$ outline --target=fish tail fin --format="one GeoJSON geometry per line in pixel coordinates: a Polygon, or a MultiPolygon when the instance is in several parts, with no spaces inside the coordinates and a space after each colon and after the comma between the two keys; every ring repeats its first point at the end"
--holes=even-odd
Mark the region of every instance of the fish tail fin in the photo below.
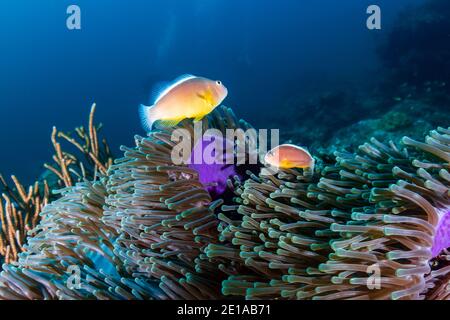
{"type": "Polygon", "coordinates": [[[145,130],[149,132],[152,130],[153,125],[156,120],[152,112],[154,108],[154,106],[146,106],[141,104],[139,107],[139,113],[142,124],[145,130]]]}

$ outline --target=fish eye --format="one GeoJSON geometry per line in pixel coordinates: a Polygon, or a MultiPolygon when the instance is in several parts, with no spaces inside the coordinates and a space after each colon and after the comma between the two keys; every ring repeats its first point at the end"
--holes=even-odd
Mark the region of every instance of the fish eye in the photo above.
{"type": "Polygon", "coordinates": [[[218,85],[222,85],[222,82],[218,80],[219,81],[216,81],[217,86],[218,85]]]}

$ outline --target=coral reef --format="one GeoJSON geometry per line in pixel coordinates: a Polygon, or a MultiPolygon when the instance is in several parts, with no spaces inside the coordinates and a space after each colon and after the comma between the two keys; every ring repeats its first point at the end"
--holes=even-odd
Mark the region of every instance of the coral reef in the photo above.
{"type": "MultiPolygon", "coordinates": [[[[186,119],[174,128],[159,127],[145,137],[135,136],[135,147],[120,147],[124,157],[114,160],[106,140],[98,138],[101,127],[94,122],[96,105],[92,106],[87,127],[79,127],[69,134],[53,128],[51,140],[54,151],[53,162],[44,164],[45,173],[34,183],[27,187],[14,175],[9,182],[0,174],[0,263],[0,299],[7,299],[242,299],[379,299],[450,300],[450,128],[444,128],[450,121],[448,110],[449,98],[450,50],[448,38],[450,7],[448,0],[430,0],[404,12],[379,50],[379,56],[385,68],[380,81],[372,92],[360,93],[339,91],[294,97],[285,104],[283,114],[273,125],[283,128],[282,139],[309,146],[317,162],[314,173],[292,168],[268,176],[263,163],[240,165],[174,164],[171,156],[175,143],[171,138],[175,129],[183,128],[195,136],[195,123],[186,119]],[[286,128],[286,113],[291,115],[290,121],[297,124],[286,128]]],[[[226,129],[250,129],[250,124],[236,118],[230,108],[219,107],[202,121],[202,130],[213,129],[224,135],[226,129]]],[[[205,149],[205,140],[190,140],[192,151],[205,149]]]]}
{"type": "Polygon", "coordinates": [[[450,176],[449,171],[450,150],[449,129],[439,128],[429,133],[424,144],[406,137],[402,139],[403,148],[391,142],[386,145],[374,139],[360,147],[357,154],[335,152],[336,164],[323,167],[317,182],[304,183],[301,172],[284,172],[275,178],[266,179],[259,177],[247,181],[236,189],[239,205],[231,210],[236,210],[243,218],[238,220],[223,219],[222,234],[224,248],[213,245],[208,246],[207,255],[214,256],[225,250],[232,252],[230,261],[245,265],[249,271],[231,276],[223,284],[224,294],[240,295],[250,299],[260,298],[335,299],[447,299],[450,267],[447,248],[450,244],[449,216],[450,176]],[[379,287],[374,286],[372,272],[378,276],[379,287]]]}
{"type": "MultiPolygon", "coordinates": [[[[432,286],[428,282],[439,274],[445,274],[449,271],[446,253],[439,255],[449,245],[448,228],[445,224],[448,211],[449,189],[449,151],[448,129],[439,128],[435,131],[431,131],[424,144],[406,137],[402,139],[403,148],[391,143],[385,145],[374,139],[360,147],[360,154],[337,154],[337,162],[340,168],[339,176],[329,183],[335,188],[340,186],[342,194],[337,193],[336,201],[344,197],[356,202],[348,212],[351,218],[348,222],[332,225],[331,230],[339,233],[342,239],[331,243],[334,252],[326,263],[318,267],[320,271],[333,275],[333,283],[341,285],[325,295],[318,295],[318,298],[341,297],[368,298],[383,299],[387,298],[398,299],[404,298],[415,299],[427,298],[427,290],[432,286]],[[369,269],[378,269],[381,289],[371,291],[367,285],[369,269]],[[342,180],[348,180],[348,185],[342,184],[342,180]],[[432,269],[434,274],[430,275],[432,269]]],[[[333,188],[326,192],[332,197],[333,188]]]]}
{"type": "Polygon", "coordinates": [[[285,128],[280,133],[283,140],[293,140],[294,143],[311,146],[326,144],[329,139],[334,136],[336,132],[370,116],[376,116],[376,111],[380,110],[380,101],[366,100],[362,99],[354,92],[348,92],[340,90],[326,92],[302,95],[291,97],[282,108],[287,111],[280,114],[275,114],[273,120],[278,128],[285,128]],[[286,114],[289,114],[292,121],[301,125],[286,126],[286,114]],[[349,114],[348,110],[355,110],[349,114]]]}
{"type": "MultiPolygon", "coordinates": [[[[449,299],[450,263],[450,219],[450,129],[440,128],[431,131],[423,143],[404,136],[399,145],[389,141],[385,144],[374,138],[360,146],[357,152],[335,151],[333,155],[319,159],[314,173],[296,169],[283,170],[274,175],[267,175],[261,162],[253,167],[236,164],[224,178],[220,166],[208,170],[183,164],[173,164],[171,156],[175,143],[171,138],[174,128],[158,128],[145,137],[135,136],[135,148],[122,147],[123,157],[115,160],[105,173],[97,175],[91,181],[85,179],[59,191],[60,197],[43,208],[40,222],[31,230],[17,261],[4,264],[0,279],[0,297],[7,299],[217,299],[227,297],[254,299],[449,299]],[[225,192],[210,194],[207,189],[226,178],[225,192]],[[199,179],[202,174],[211,175],[217,179],[199,179]]],[[[242,120],[237,120],[230,109],[220,106],[202,122],[203,129],[214,128],[223,134],[227,128],[247,130],[251,126],[242,120]]],[[[191,120],[185,120],[177,126],[192,133],[195,129],[191,120]]],[[[200,142],[191,141],[191,149],[200,142]]]]}
{"type": "MultiPolygon", "coordinates": [[[[448,97],[448,94],[442,92],[442,88],[436,83],[430,83],[427,91],[419,94],[411,85],[403,85],[400,91],[389,95],[387,91],[370,93],[360,93],[352,95],[340,92],[332,92],[306,98],[294,98],[284,106],[295,122],[302,124],[290,126],[280,132],[281,139],[300,145],[307,145],[312,152],[325,156],[335,151],[344,149],[353,150],[366,141],[370,137],[374,137],[381,141],[397,141],[406,135],[416,139],[420,139],[434,128],[448,124],[450,120],[450,114],[448,110],[448,104],[442,96],[448,97]],[[350,115],[348,110],[352,110],[350,115]]],[[[275,124],[281,128],[285,128],[285,120],[275,118],[275,124]]]]}
{"type": "Polygon", "coordinates": [[[46,204],[57,199],[60,195],[50,192],[56,189],[73,186],[77,182],[85,180],[93,180],[99,175],[104,175],[112,162],[112,156],[107,143],[103,138],[101,146],[98,140],[98,133],[102,126],[93,124],[96,107],[94,103],[91,108],[89,116],[89,122],[87,130],[82,126],[75,129],[76,136],[59,131],[54,127],[52,131],[51,140],[55,152],[53,156],[54,164],[43,164],[47,170],[41,178],[26,189],[16,176],[10,177],[13,183],[11,187],[0,174],[0,191],[2,191],[2,198],[0,202],[0,219],[1,223],[0,244],[0,255],[5,263],[16,261],[19,253],[24,251],[23,245],[26,241],[27,232],[35,228],[40,220],[40,213],[46,204]],[[58,138],[65,140],[75,147],[77,153],[69,152],[62,148],[58,138]]]}
{"type": "Polygon", "coordinates": [[[23,246],[26,241],[27,232],[34,228],[40,220],[39,214],[43,208],[48,203],[50,196],[50,191],[47,183],[45,181],[41,189],[38,182],[28,188],[28,192],[26,192],[24,187],[15,175],[11,177],[15,187],[10,187],[4,178],[0,174],[0,181],[3,191],[0,201],[0,221],[1,225],[0,240],[0,254],[2,261],[8,263],[17,260],[18,254],[24,250],[23,246]]]}
{"type": "Polygon", "coordinates": [[[112,164],[113,158],[107,142],[105,138],[99,141],[98,134],[103,124],[96,125],[94,120],[96,105],[93,103],[89,116],[89,120],[87,130],[82,126],[75,128],[75,133],[66,133],[59,131],[54,127],[52,132],[51,139],[55,152],[53,159],[55,165],[44,163],[44,167],[54,174],[58,179],[54,188],[63,186],[68,187],[73,185],[77,182],[82,181],[86,179],[91,180],[95,179],[98,175],[105,175],[109,166],[112,164]],[[62,149],[61,144],[58,140],[58,138],[66,141],[74,148],[74,152],[70,152],[62,149]]]}
{"type": "Polygon", "coordinates": [[[286,123],[285,114],[290,114],[290,121],[300,125],[293,125],[282,132],[281,137],[294,143],[309,146],[311,151],[325,155],[344,148],[352,150],[365,142],[370,137],[376,137],[379,141],[398,140],[407,135],[418,140],[429,131],[439,126],[447,126],[449,122],[450,45],[447,41],[450,17],[450,3],[446,0],[427,0],[420,4],[408,6],[395,20],[389,33],[380,39],[378,53],[380,68],[370,77],[376,79],[371,83],[366,79],[361,79],[361,85],[354,87],[347,85],[340,88],[338,83],[333,85],[334,91],[319,89],[300,92],[289,98],[282,106],[284,112],[273,120],[276,127],[282,128],[286,123]]]}
{"type": "MultiPolygon", "coordinates": [[[[24,252],[19,255],[17,266],[5,265],[1,280],[0,296],[4,298],[53,299],[59,298],[160,299],[212,299],[221,297],[220,288],[221,280],[227,278],[226,270],[219,271],[220,265],[203,257],[203,249],[210,243],[218,242],[217,220],[214,210],[222,204],[222,200],[213,200],[199,180],[199,173],[185,165],[173,165],[171,161],[171,150],[174,144],[171,140],[171,130],[163,129],[151,133],[147,138],[136,136],[136,148],[122,147],[124,157],[115,161],[108,171],[108,175],[93,183],[86,181],[64,190],[62,197],[44,208],[42,213],[43,219],[31,233],[24,252]],[[75,278],[72,274],[73,269],[79,270],[75,278]],[[75,287],[70,283],[76,278],[78,282],[75,287]],[[210,272],[216,272],[216,277],[210,278],[210,272]]],[[[227,128],[248,128],[248,124],[235,118],[231,110],[221,108],[203,121],[204,129],[217,128],[223,131],[227,128]]],[[[193,130],[192,123],[186,121],[180,124],[187,130],[193,130]]]]}
{"type": "Polygon", "coordinates": [[[365,142],[368,137],[374,137],[378,140],[383,141],[399,141],[403,136],[407,135],[415,139],[420,139],[433,129],[439,126],[450,122],[450,115],[444,107],[440,108],[423,100],[407,100],[399,101],[386,112],[376,117],[359,121],[334,133],[328,140],[324,142],[314,143],[312,147],[317,153],[328,154],[342,149],[352,150],[365,142]]]}
{"type": "Polygon", "coordinates": [[[121,264],[113,252],[113,241],[118,235],[115,230],[107,226],[101,221],[106,193],[103,181],[79,183],[73,187],[62,191],[62,197],[45,207],[42,213],[43,219],[36,228],[31,232],[28,244],[24,246],[25,251],[19,255],[19,259],[16,265],[3,265],[0,294],[3,299],[147,299],[160,294],[157,285],[148,280],[135,277],[129,279],[120,275],[121,264]]]}

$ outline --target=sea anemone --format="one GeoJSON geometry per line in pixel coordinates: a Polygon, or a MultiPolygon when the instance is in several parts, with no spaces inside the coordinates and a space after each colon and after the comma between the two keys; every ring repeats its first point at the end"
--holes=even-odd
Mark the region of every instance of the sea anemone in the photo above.
{"type": "Polygon", "coordinates": [[[429,133],[424,144],[406,137],[402,139],[403,148],[392,144],[385,145],[373,139],[368,143],[360,147],[360,155],[338,154],[337,161],[342,168],[339,178],[330,184],[335,186],[343,180],[355,183],[359,180],[358,186],[346,186],[345,197],[353,196],[356,202],[364,204],[351,209],[351,220],[344,224],[332,224],[331,230],[340,233],[342,239],[332,243],[333,253],[328,261],[318,268],[323,272],[333,275],[333,283],[341,285],[325,293],[318,288],[318,298],[426,299],[434,287],[439,286],[439,280],[448,281],[449,263],[445,249],[450,246],[448,225],[449,191],[450,177],[448,171],[450,158],[449,147],[449,129],[439,128],[429,133]],[[379,286],[372,286],[372,281],[378,281],[379,286]]]}
{"type": "MultiPolygon", "coordinates": [[[[60,191],[61,198],[46,206],[40,214],[42,219],[36,228],[29,232],[29,239],[16,265],[5,264],[2,271],[0,296],[7,299],[146,299],[150,298],[161,299],[210,299],[220,297],[220,282],[226,276],[223,272],[211,279],[210,273],[219,270],[210,259],[202,259],[203,249],[207,244],[217,242],[217,219],[213,211],[224,202],[220,200],[213,201],[205,185],[200,182],[198,172],[187,165],[174,165],[171,159],[171,129],[163,129],[153,132],[146,138],[136,136],[136,147],[132,149],[124,147],[125,155],[110,167],[107,175],[90,182],[86,180],[60,191]]],[[[203,121],[203,128],[210,128],[247,128],[248,124],[237,120],[228,108],[220,108],[203,121]]],[[[185,121],[181,126],[188,130],[194,130],[191,121],[185,121]]]]}
{"type": "Polygon", "coordinates": [[[233,178],[238,175],[236,171],[236,167],[232,164],[227,164],[226,152],[219,152],[227,149],[227,143],[233,143],[233,141],[228,141],[219,135],[203,135],[203,137],[196,142],[192,150],[188,167],[195,170],[198,174],[199,181],[206,189],[213,199],[217,199],[223,197],[227,189],[227,182],[229,178],[233,178]],[[196,155],[200,154],[202,156],[200,161],[196,161],[196,155]],[[212,149],[210,154],[206,151],[212,149]],[[203,159],[206,154],[206,159],[203,159]]]}
{"type": "Polygon", "coordinates": [[[439,128],[431,132],[424,144],[405,137],[401,148],[392,142],[385,145],[374,139],[360,147],[356,154],[346,152],[336,153],[336,164],[322,167],[311,181],[306,181],[301,171],[294,170],[267,177],[253,177],[236,188],[236,205],[223,207],[222,221],[220,226],[222,245],[210,244],[205,253],[211,257],[226,255],[232,263],[246,266],[240,273],[232,275],[223,283],[223,294],[244,296],[248,299],[269,298],[308,299],[441,299],[448,298],[449,258],[447,249],[450,245],[449,236],[449,181],[450,138],[448,129],[439,128]],[[229,211],[240,214],[241,218],[235,221],[225,217],[229,211]]]}
{"type": "MultiPolygon", "coordinates": [[[[186,119],[175,128],[160,128],[149,133],[148,137],[135,136],[135,148],[121,147],[125,155],[113,163],[105,173],[99,172],[91,182],[87,179],[59,191],[60,197],[43,208],[39,224],[29,232],[27,244],[22,246],[16,263],[4,264],[0,279],[0,297],[7,299],[216,299],[228,296],[250,299],[448,299],[450,272],[449,236],[450,180],[450,129],[439,128],[431,132],[424,143],[404,137],[400,146],[391,142],[384,144],[373,138],[356,152],[335,152],[335,161],[319,160],[315,170],[290,169],[271,174],[260,162],[252,166],[235,164],[231,166],[181,163],[174,163],[173,152],[177,144],[172,138],[176,129],[185,129],[193,139],[189,144],[190,151],[205,148],[202,136],[195,139],[195,123],[186,119]]],[[[221,106],[201,122],[203,130],[214,128],[223,135],[227,129],[250,129],[246,122],[237,120],[230,109],[221,106]]],[[[7,236],[14,235],[14,224],[7,236]]]]}
{"type": "MultiPolygon", "coordinates": [[[[223,272],[219,272],[215,261],[204,259],[203,249],[209,244],[218,242],[218,220],[215,211],[223,203],[223,199],[213,200],[206,183],[223,181],[223,167],[204,164],[191,167],[187,164],[173,164],[172,151],[176,143],[171,139],[173,131],[181,128],[188,131],[190,137],[195,137],[193,122],[188,120],[175,128],[164,128],[151,132],[146,138],[135,136],[136,148],[121,147],[125,157],[115,161],[108,174],[106,206],[103,219],[106,224],[120,231],[120,235],[115,242],[115,250],[128,273],[160,281],[160,287],[170,299],[214,299],[220,297],[221,282],[226,276],[223,272]]],[[[203,129],[216,128],[224,134],[226,129],[247,128],[247,123],[236,119],[231,110],[224,107],[218,109],[202,121],[203,129]]],[[[191,140],[191,149],[200,142],[191,140]]],[[[219,185],[214,185],[215,196],[219,185]]],[[[233,168],[228,173],[235,173],[233,168]]]]}
{"type": "Polygon", "coordinates": [[[220,225],[222,245],[210,244],[205,251],[208,257],[226,257],[235,265],[240,267],[238,271],[223,282],[223,294],[227,295],[242,296],[248,299],[306,298],[314,294],[314,288],[320,284],[325,285],[329,283],[329,276],[320,272],[317,267],[326,261],[331,249],[329,241],[339,236],[330,230],[331,224],[342,221],[346,216],[331,204],[327,204],[322,197],[310,196],[317,188],[314,182],[316,178],[310,176],[309,171],[291,169],[282,171],[274,175],[268,175],[263,172],[258,176],[251,174],[251,178],[242,183],[236,180],[234,184],[236,196],[235,205],[223,206],[219,216],[222,220],[220,225]]]}
{"type": "Polygon", "coordinates": [[[156,283],[138,277],[130,278],[121,276],[122,271],[120,261],[114,256],[112,243],[118,235],[116,231],[101,223],[105,194],[104,182],[85,182],[61,191],[62,197],[46,206],[41,214],[42,220],[36,228],[30,232],[28,242],[24,247],[25,251],[19,254],[19,258],[16,264],[4,264],[1,274],[0,297],[4,299],[134,299],[153,298],[162,295],[156,283]]]}

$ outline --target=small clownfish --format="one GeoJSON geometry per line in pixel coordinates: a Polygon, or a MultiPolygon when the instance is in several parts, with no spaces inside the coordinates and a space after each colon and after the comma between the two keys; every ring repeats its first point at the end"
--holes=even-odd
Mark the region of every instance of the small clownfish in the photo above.
{"type": "Polygon", "coordinates": [[[283,169],[300,168],[304,169],[308,168],[314,171],[315,160],[307,150],[301,147],[295,145],[289,144],[284,144],[278,146],[267,152],[264,158],[265,163],[278,168],[283,169]]]}
{"type": "Polygon", "coordinates": [[[139,110],[141,120],[145,129],[151,131],[155,122],[158,121],[164,126],[174,126],[186,118],[192,118],[196,121],[198,121],[211,112],[226,98],[228,91],[221,81],[214,81],[206,78],[189,75],[185,75],[174,80],[172,84],[166,86],[157,93],[153,106],[147,106],[141,105],[139,110]]]}

